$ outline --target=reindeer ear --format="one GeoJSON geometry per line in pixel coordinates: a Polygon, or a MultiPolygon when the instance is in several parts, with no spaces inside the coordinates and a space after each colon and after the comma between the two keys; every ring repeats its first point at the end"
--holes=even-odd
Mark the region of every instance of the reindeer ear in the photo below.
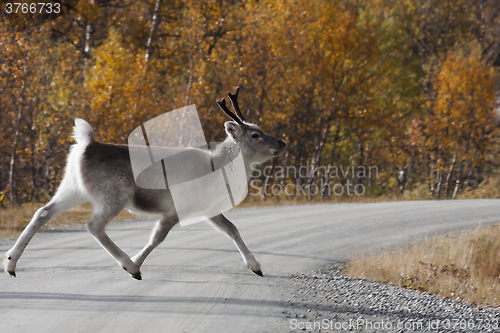
{"type": "Polygon", "coordinates": [[[237,123],[233,121],[229,121],[224,124],[227,134],[230,135],[235,138],[239,137],[243,134],[243,130],[242,126],[237,123]]]}

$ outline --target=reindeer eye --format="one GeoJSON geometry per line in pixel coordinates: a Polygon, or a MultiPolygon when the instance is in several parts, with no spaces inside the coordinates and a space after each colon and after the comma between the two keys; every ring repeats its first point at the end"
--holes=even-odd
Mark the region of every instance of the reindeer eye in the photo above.
{"type": "Polygon", "coordinates": [[[255,139],[260,138],[260,135],[258,133],[254,133],[250,136],[255,139]]]}

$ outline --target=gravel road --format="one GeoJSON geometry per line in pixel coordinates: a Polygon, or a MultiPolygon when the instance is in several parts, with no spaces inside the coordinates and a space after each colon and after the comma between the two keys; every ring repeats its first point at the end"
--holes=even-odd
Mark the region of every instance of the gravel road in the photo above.
{"type": "MultiPolygon", "coordinates": [[[[0,326],[2,332],[187,332],[303,332],[298,321],[313,323],[318,317],[333,322],[356,320],[361,316],[375,320],[392,320],[395,326],[400,319],[411,318],[432,326],[432,320],[451,318],[447,314],[469,319],[473,315],[479,320],[498,313],[471,307],[419,293],[366,281],[340,277],[335,269],[317,270],[322,266],[344,260],[354,253],[401,243],[424,235],[489,225],[500,221],[500,200],[466,200],[461,201],[432,201],[292,206],[234,210],[227,215],[239,228],[243,238],[261,264],[265,277],[261,278],[246,269],[235,247],[228,238],[202,223],[184,227],[175,227],[164,242],[148,258],[142,268],[143,281],[134,280],[119,268],[111,257],[82,228],[60,232],[44,232],[35,237],[18,264],[16,278],[11,278],[6,274],[0,275],[0,326]]],[[[135,254],[147,241],[154,221],[139,220],[109,224],[108,233],[126,253],[135,254]]],[[[337,328],[326,329],[305,329],[305,331],[370,331],[362,327],[337,328]]],[[[0,252],[4,253],[14,243],[13,239],[0,240],[0,252]]],[[[446,327],[430,328],[434,332],[447,331],[446,327]]],[[[371,331],[396,331],[379,328],[371,331]]]]}

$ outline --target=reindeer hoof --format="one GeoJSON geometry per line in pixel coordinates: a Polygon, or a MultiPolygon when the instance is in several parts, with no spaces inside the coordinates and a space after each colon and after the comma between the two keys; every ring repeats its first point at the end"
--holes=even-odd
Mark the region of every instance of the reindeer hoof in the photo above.
{"type": "Polygon", "coordinates": [[[254,272],[254,273],[262,277],[263,277],[263,274],[261,270],[256,270],[252,272],[254,272]]]}
{"type": "Polygon", "coordinates": [[[136,272],[138,273],[130,274],[133,278],[134,278],[138,280],[142,280],[142,277],[140,272],[136,272]]]}
{"type": "Polygon", "coordinates": [[[11,276],[16,277],[15,271],[16,265],[14,261],[12,259],[11,255],[7,254],[4,257],[3,263],[3,267],[5,271],[11,275],[11,276]]]}

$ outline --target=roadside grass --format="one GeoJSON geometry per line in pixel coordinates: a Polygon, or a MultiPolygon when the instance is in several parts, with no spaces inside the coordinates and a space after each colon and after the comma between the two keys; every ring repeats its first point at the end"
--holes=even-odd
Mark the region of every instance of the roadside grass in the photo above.
{"type": "Polygon", "coordinates": [[[481,183],[473,190],[466,190],[461,193],[459,193],[458,198],[461,199],[484,199],[489,198],[491,199],[496,198],[500,198],[500,178],[494,177],[490,177],[485,181],[481,183]]]}
{"type": "Polygon", "coordinates": [[[368,194],[359,196],[355,195],[347,196],[348,195],[338,196],[333,195],[328,198],[323,198],[319,195],[309,198],[302,196],[297,197],[293,196],[279,195],[272,195],[267,197],[250,193],[236,208],[260,207],[271,206],[285,206],[289,205],[312,204],[347,203],[365,203],[388,202],[418,200],[425,200],[426,198],[418,196],[411,196],[399,197],[395,195],[390,196],[386,195],[382,196],[376,196],[368,194]]]}
{"type": "MultiPolygon", "coordinates": [[[[4,209],[0,209],[0,238],[18,236],[26,226],[28,224],[36,210],[44,206],[40,203],[27,203],[20,207],[4,209]]],[[[59,229],[63,229],[78,225],[82,225],[91,218],[92,210],[92,206],[88,203],[73,208],[57,217],[42,228],[42,230],[59,229]]],[[[116,221],[132,219],[137,218],[137,216],[129,213],[130,212],[124,210],[113,220],[116,221]]]]}
{"type": "Polygon", "coordinates": [[[500,225],[451,235],[434,237],[417,241],[403,247],[393,248],[383,251],[355,256],[348,261],[344,272],[349,276],[367,279],[427,292],[477,305],[488,305],[500,307],[500,225]]]}

